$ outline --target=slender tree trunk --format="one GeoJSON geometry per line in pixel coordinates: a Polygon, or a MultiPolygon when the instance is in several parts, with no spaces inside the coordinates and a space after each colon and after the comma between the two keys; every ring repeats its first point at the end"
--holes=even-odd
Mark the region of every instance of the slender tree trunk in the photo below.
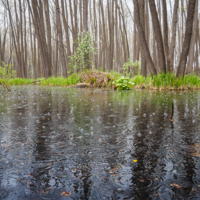
{"type": "Polygon", "coordinates": [[[166,71],[168,72],[170,71],[170,67],[169,52],[168,34],[168,26],[167,13],[167,9],[166,0],[162,0],[163,14],[163,30],[164,46],[165,53],[166,63],[166,71]]]}
{"type": "Polygon", "coordinates": [[[174,53],[176,42],[176,35],[177,31],[176,27],[177,27],[178,14],[177,10],[178,11],[179,0],[175,0],[173,15],[172,28],[172,35],[170,47],[170,53],[169,51],[170,59],[170,71],[173,72],[174,66],[174,53]]]}
{"type": "Polygon", "coordinates": [[[134,4],[135,16],[135,21],[137,25],[138,32],[141,46],[142,46],[144,52],[148,63],[151,71],[153,74],[157,74],[157,72],[152,60],[149,50],[146,40],[144,31],[141,24],[140,20],[139,5],[138,0],[133,0],[134,4]]]}
{"type": "Polygon", "coordinates": [[[192,72],[193,71],[194,57],[195,57],[194,52],[195,45],[196,41],[197,33],[198,17],[198,0],[196,0],[195,10],[194,17],[193,29],[192,34],[190,47],[189,52],[189,59],[187,68],[186,73],[188,74],[192,72]]]}
{"type": "Polygon", "coordinates": [[[149,0],[149,4],[152,17],[153,27],[154,31],[157,44],[158,55],[159,67],[159,71],[162,72],[166,73],[166,69],[165,56],[164,50],[162,37],[160,25],[158,18],[157,10],[156,9],[155,0],[149,0]]]}
{"type": "MultiPolygon", "coordinates": [[[[140,12],[140,17],[142,28],[144,31],[145,29],[145,2],[144,0],[140,0],[139,2],[140,12]]],[[[146,77],[147,75],[147,69],[146,60],[143,48],[141,48],[141,75],[146,77]]]]}
{"type": "Polygon", "coordinates": [[[187,15],[186,25],[185,32],[185,37],[182,49],[182,53],[181,53],[179,65],[177,71],[176,76],[184,76],[185,72],[186,65],[187,61],[187,58],[190,46],[191,40],[192,31],[193,27],[193,21],[195,9],[196,0],[189,0],[187,15]]]}
{"type": "Polygon", "coordinates": [[[46,21],[47,38],[48,54],[49,60],[48,58],[49,62],[49,76],[53,75],[52,74],[52,49],[51,44],[52,46],[51,41],[51,26],[50,21],[49,8],[49,4],[48,0],[44,0],[45,15],[46,21]]]}
{"type": "MultiPolygon", "coordinates": [[[[83,30],[85,34],[88,32],[88,1],[83,1],[83,30]]],[[[85,65],[86,65],[85,67],[86,69],[90,69],[89,52],[88,54],[85,54],[85,65]]]]}

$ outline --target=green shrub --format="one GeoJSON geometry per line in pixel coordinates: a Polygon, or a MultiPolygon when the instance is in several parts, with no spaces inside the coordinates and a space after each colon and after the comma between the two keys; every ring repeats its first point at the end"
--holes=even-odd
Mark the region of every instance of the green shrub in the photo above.
{"type": "Polygon", "coordinates": [[[118,90],[130,90],[134,85],[135,84],[131,82],[130,79],[123,76],[121,77],[120,78],[115,80],[113,83],[116,87],[118,90]]]}

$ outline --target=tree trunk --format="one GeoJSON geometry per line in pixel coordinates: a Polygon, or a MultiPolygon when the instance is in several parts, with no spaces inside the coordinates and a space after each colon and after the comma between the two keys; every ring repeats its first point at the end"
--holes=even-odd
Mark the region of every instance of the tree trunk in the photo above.
{"type": "Polygon", "coordinates": [[[168,72],[170,71],[170,67],[169,52],[168,36],[168,26],[167,13],[167,9],[166,0],[162,0],[163,12],[163,30],[164,46],[165,53],[166,63],[166,71],[168,72]]]}
{"type": "Polygon", "coordinates": [[[158,18],[157,10],[156,9],[155,0],[149,0],[149,4],[152,17],[153,27],[154,31],[157,44],[158,55],[159,65],[159,71],[162,72],[166,73],[166,69],[165,56],[164,50],[162,37],[160,25],[158,18]]]}
{"type": "MultiPolygon", "coordinates": [[[[88,31],[88,1],[83,1],[83,29],[85,35],[88,31]]],[[[85,61],[85,66],[86,64],[85,68],[87,69],[91,69],[90,68],[89,53],[85,54],[85,59],[84,57],[85,61]]]]}
{"type": "Polygon", "coordinates": [[[192,32],[191,43],[189,51],[189,59],[187,68],[186,72],[187,71],[186,73],[188,74],[192,72],[194,68],[193,67],[194,60],[195,54],[194,56],[194,51],[196,40],[197,35],[198,15],[198,0],[196,0],[195,10],[194,17],[193,30],[192,32]]]}
{"type": "Polygon", "coordinates": [[[149,65],[150,69],[152,73],[153,74],[157,74],[157,72],[152,60],[149,50],[146,40],[144,31],[141,24],[140,20],[139,5],[138,0],[133,0],[134,4],[135,16],[135,21],[137,25],[138,32],[141,46],[142,46],[144,53],[146,57],[146,59],[149,65]]]}
{"type": "Polygon", "coordinates": [[[174,66],[174,53],[176,42],[176,36],[177,28],[176,30],[177,25],[178,15],[177,11],[178,11],[179,0],[175,0],[173,15],[172,28],[172,35],[170,47],[170,54],[169,52],[170,58],[170,71],[173,72],[174,66]]]}
{"type": "Polygon", "coordinates": [[[192,31],[193,27],[193,21],[195,9],[196,0],[189,0],[187,15],[186,25],[185,32],[185,37],[182,49],[182,54],[181,52],[180,60],[176,75],[177,77],[180,76],[184,76],[186,67],[188,53],[189,51],[191,40],[192,31]]]}
{"type": "Polygon", "coordinates": [[[59,51],[61,59],[62,67],[62,72],[64,77],[67,77],[66,63],[65,56],[65,50],[63,44],[63,37],[61,24],[60,17],[60,9],[58,0],[55,1],[56,9],[56,17],[58,34],[59,42],[59,51]]]}
{"type": "MultiPolygon", "coordinates": [[[[140,12],[140,19],[143,31],[144,29],[145,31],[145,2],[144,0],[140,0],[139,2],[140,12]]],[[[145,77],[147,76],[147,69],[146,60],[143,48],[141,48],[141,75],[145,77]]]]}

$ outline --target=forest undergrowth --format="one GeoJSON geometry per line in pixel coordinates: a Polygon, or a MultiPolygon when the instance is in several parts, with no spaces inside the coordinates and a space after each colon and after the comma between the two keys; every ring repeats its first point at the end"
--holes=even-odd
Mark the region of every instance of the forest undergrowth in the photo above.
{"type": "Polygon", "coordinates": [[[155,75],[149,75],[145,77],[141,75],[136,75],[132,77],[123,75],[119,73],[115,72],[105,72],[94,70],[96,71],[90,71],[79,73],[74,73],[67,78],[61,77],[40,78],[36,79],[13,78],[10,76],[5,77],[1,76],[0,81],[0,85],[5,85],[9,86],[18,85],[32,85],[49,86],[53,86],[72,87],[76,86],[80,83],[85,83],[90,87],[106,87],[121,90],[142,89],[165,90],[191,90],[200,89],[200,77],[194,74],[188,75],[183,76],[185,77],[176,77],[174,73],[163,73],[155,75]]]}

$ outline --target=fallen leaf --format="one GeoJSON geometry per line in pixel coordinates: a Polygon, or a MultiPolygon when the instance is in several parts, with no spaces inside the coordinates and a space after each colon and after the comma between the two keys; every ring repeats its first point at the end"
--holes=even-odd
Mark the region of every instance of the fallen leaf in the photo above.
{"type": "Polygon", "coordinates": [[[69,192],[69,193],[65,191],[66,192],[62,192],[61,195],[61,196],[65,195],[66,196],[71,196],[71,192],[69,192]]]}

